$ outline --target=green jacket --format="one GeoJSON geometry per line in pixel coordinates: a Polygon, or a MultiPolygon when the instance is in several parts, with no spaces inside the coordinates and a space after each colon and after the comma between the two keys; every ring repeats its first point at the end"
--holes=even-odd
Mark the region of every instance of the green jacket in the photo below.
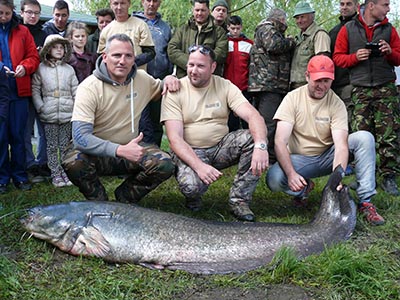
{"type": "Polygon", "coordinates": [[[212,17],[210,16],[207,23],[198,28],[192,16],[187,23],[176,30],[168,45],[168,55],[171,62],[178,67],[176,74],[178,78],[186,77],[186,67],[189,55],[188,50],[189,47],[194,44],[201,45],[206,45],[214,50],[216,57],[217,67],[214,74],[222,76],[223,72],[223,65],[226,59],[228,51],[228,42],[226,32],[220,26],[214,25],[212,17]]]}
{"type": "Polygon", "coordinates": [[[330,38],[327,32],[322,28],[314,22],[305,30],[307,31],[300,33],[296,36],[296,42],[297,42],[292,59],[291,63],[290,82],[298,84],[306,84],[305,72],[307,68],[308,62],[312,57],[319,54],[323,54],[330,55],[330,38]]]}

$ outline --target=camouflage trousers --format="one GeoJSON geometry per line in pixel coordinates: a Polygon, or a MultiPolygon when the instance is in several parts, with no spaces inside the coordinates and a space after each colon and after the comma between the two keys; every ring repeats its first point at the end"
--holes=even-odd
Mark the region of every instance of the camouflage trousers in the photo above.
{"type": "MultiPolygon", "coordinates": [[[[216,146],[209,148],[195,148],[193,149],[197,156],[204,162],[214,167],[219,170],[238,164],[238,168],[237,173],[234,178],[233,184],[230,190],[229,201],[232,204],[239,202],[250,202],[254,191],[260,178],[252,174],[250,169],[254,144],[250,131],[242,129],[228,133],[216,146]]],[[[176,171],[176,177],[180,190],[186,198],[193,199],[200,198],[207,191],[208,187],[199,177],[195,171],[182,161],[172,152],[172,157],[177,166],[176,171]]]]}
{"type": "Polygon", "coordinates": [[[89,200],[95,200],[106,201],[108,198],[105,188],[100,181],[99,176],[108,175],[127,175],[127,177],[115,191],[116,200],[122,202],[137,202],[148,193],[158,186],[162,182],[167,179],[173,174],[175,167],[170,156],[155,145],[145,144],[141,144],[145,149],[145,153],[140,162],[135,163],[123,158],[115,157],[101,157],[88,155],[74,149],[71,143],[63,154],[62,165],[70,180],[78,187],[80,192],[89,200]]]}
{"type": "Polygon", "coordinates": [[[360,130],[365,130],[369,131],[374,135],[376,143],[377,161],[377,165],[380,175],[396,174],[400,171],[398,159],[399,159],[400,146],[398,134],[400,127],[400,116],[399,101],[394,83],[390,83],[381,86],[368,88],[364,87],[354,87],[352,94],[353,109],[351,123],[351,128],[353,132],[360,130]]]}

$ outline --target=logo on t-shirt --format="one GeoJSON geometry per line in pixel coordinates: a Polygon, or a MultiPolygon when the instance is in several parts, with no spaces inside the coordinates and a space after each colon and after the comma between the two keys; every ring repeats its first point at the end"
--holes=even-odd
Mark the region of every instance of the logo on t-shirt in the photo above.
{"type": "MultiPolygon", "coordinates": [[[[126,101],[130,101],[131,100],[131,94],[127,94],[126,97],[126,101]]],[[[138,96],[137,92],[133,92],[133,97],[132,98],[134,99],[138,96]]]]}
{"type": "Polygon", "coordinates": [[[315,121],[321,123],[329,123],[330,121],[330,117],[315,117],[315,121]]]}
{"type": "Polygon", "coordinates": [[[209,108],[219,108],[221,107],[221,103],[219,102],[214,102],[216,103],[212,103],[206,104],[205,108],[206,106],[207,110],[209,108]]]}

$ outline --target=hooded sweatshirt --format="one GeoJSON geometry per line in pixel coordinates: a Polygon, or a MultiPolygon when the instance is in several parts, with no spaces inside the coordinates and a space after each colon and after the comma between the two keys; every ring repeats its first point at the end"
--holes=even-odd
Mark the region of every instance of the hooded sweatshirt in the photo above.
{"type": "Polygon", "coordinates": [[[106,65],[100,55],[96,62],[96,68],[92,75],[87,78],[78,87],[72,119],[74,148],[84,153],[96,156],[106,156],[115,157],[117,147],[128,143],[134,138],[138,136],[138,129],[140,116],[142,111],[151,100],[156,100],[160,99],[162,87],[162,83],[159,79],[155,79],[144,71],[137,69],[136,65],[133,66],[124,83],[120,83],[113,80],[110,76],[106,65]]]}
{"type": "Polygon", "coordinates": [[[40,52],[40,56],[42,60],[37,71],[33,76],[32,81],[32,96],[34,105],[42,122],[49,123],[63,124],[69,122],[71,119],[78,81],[73,68],[67,64],[71,54],[71,47],[69,41],[56,34],[47,36],[43,47],[40,52]],[[59,42],[64,46],[64,57],[60,60],[52,60],[49,56],[51,47],[59,42]]]}

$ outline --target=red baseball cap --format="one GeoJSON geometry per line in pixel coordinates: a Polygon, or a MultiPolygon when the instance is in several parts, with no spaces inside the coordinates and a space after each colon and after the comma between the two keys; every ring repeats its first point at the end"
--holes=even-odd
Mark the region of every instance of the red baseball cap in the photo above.
{"type": "Polygon", "coordinates": [[[309,62],[307,67],[307,71],[309,72],[311,80],[315,81],[324,78],[328,78],[334,80],[334,73],[335,69],[333,61],[328,56],[324,55],[319,55],[312,57],[309,62]]]}

